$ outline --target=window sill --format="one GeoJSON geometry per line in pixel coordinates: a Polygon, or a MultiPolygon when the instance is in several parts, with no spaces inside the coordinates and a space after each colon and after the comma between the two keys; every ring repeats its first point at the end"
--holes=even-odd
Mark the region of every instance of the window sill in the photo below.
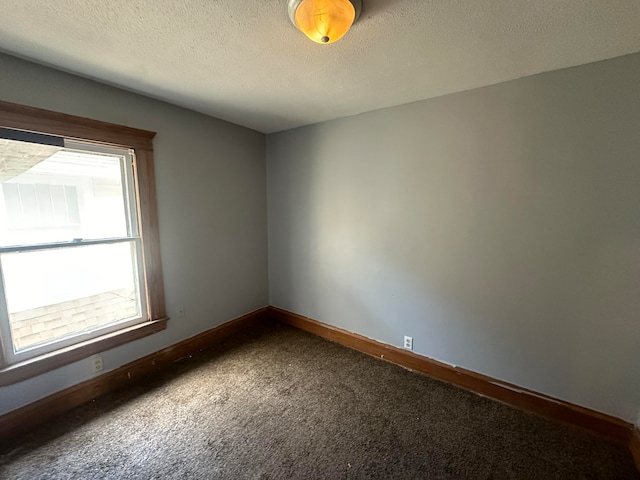
{"type": "Polygon", "coordinates": [[[86,358],[90,356],[124,344],[159,332],[165,329],[169,318],[165,317],[160,319],[151,321],[136,325],[89,340],[37,357],[18,363],[0,369],[0,386],[11,385],[86,358]]]}

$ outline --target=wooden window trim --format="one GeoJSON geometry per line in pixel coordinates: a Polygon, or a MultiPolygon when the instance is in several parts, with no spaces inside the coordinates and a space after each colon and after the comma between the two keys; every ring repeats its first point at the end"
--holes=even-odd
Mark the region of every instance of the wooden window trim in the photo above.
{"type": "Polygon", "coordinates": [[[0,386],[16,383],[82,359],[97,353],[158,332],[166,328],[167,321],[160,253],[154,165],[153,160],[153,140],[155,132],[148,131],[36,108],[0,101],[0,127],[58,136],[73,140],[94,142],[106,145],[133,149],[135,153],[134,165],[136,196],[138,204],[139,224],[143,247],[143,259],[149,320],[145,322],[22,362],[11,365],[5,365],[4,354],[0,358],[0,386]]]}

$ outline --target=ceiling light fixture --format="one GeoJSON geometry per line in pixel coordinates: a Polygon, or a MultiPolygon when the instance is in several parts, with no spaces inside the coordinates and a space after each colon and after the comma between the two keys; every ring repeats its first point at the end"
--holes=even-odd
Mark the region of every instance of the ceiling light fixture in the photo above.
{"type": "Polygon", "coordinates": [[[362,0],[289,0],[288,6],[289,16],[293,24],[310,39],[317,43],[326,44],[332,43],[343,37],[360,15],[362,6],[362,0]]]}

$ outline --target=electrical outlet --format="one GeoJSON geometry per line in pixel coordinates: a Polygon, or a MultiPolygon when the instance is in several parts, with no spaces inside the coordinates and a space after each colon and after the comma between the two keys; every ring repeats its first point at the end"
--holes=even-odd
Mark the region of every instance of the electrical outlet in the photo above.
{"type": "Polygon", "coordinates": [[[413,338],[408,336],[405,336],[404,339],[404,348],[410,350],[414,349],[413,348],[413,338]]]}
{"type": "Polygon", "coordinates": [[[92,369],[93,373],[96,373],[103,370],[104,366],[103,364],[103,360],[102,356],[94,356],[92,359],[92,369]]]}
{"type": "Polygon", "coordinates": [[[184,304],[180,304],[177,309],[177,314],[178,318],[184,317],[185,315],[185,311],[184,304]]]}

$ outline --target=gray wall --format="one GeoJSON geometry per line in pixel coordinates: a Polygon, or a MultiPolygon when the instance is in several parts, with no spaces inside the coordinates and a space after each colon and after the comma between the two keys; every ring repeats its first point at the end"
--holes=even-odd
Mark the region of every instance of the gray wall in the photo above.
{"type": "MultiPolygon", "coordinates": [[[[633,421],[640,403],[640,186],[640,55],[634,55],[272,135],[267,140],[269,207],[269,284],[272,304],[399,346],[403,335],[414,336],[414,351],[633,421]]],[[[155,143],[161,244],[169,315],[173,317],[165,331],[104,353],[107,371],[267,304],[267,255],[264,135],[205,116],[0,54],[0,99],[157,131],[155,143]],[[176,308],[183,302],[187,316],[177,319],[176,308]]],[[[87,360],[0,390],[0,414],[91,377],[87,360]]]]}
{"type": "Polygon", "coordinates": [[[640,55],[633,55],[284,132],[267,136],[270,304],[400,347],[404,335],[413,336],[415,352],[482,373],[635,422],[640,398],[640,55]]]}
{"type": "MultiPolygon", "coordinates": [[[[267,251],[265,142],[263,134],[183,109],[0,54],[0,99],[150,130],[158,132],[154,142],[162,259],[168,313],[172,318],[166,331],[103,353],[105,370],[110,370],[239,316],[267,305],[267,251]],[[185,304],[185,316],[178,319],[176,312],[179,304],[185,304]]],[[[0,389],[0,414],[91,377],[89,363],[88,359],[21,383],[0,389]]]]}

